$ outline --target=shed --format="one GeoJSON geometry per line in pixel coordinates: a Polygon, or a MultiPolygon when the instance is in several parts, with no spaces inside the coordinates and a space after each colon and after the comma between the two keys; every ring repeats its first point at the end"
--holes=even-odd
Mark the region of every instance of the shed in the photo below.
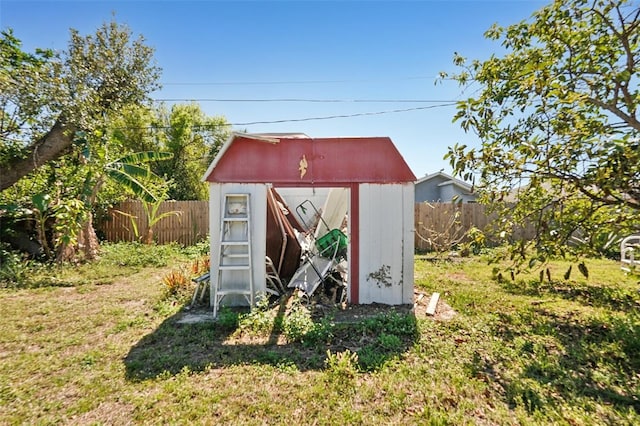
{"type": "Polygon", "coordinates": [[[413,303],[414,260],[414,175],[389,137],[348,137],[312,138],[303,134],[252,134],[234,133],[223,145],[202,179],[209,183],[210,194],[211,282],[213,292],[220,265],[220,243],[224,228],[225,204],[233,194],[248,194],[250,217],[249,223],[251,264],[250,277],[253,283],[251,299],[258,293],[265,292],[267,276],[265,266],[268,205],[269,191],[273,188],[277,189],[291,210],[303,200],[314,199],[320,207],[331,197],[330,190],[335,189],[345,195],[347,250],[347,301],[352,304],[382,303],[392,305],[413,303]]]}

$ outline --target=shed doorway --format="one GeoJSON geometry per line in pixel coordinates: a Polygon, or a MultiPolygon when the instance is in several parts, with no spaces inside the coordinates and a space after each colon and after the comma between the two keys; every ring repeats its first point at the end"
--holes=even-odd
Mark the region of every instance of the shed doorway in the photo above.
{"type": "Polygon", "coordinates": [[[266,276],[267,292],[277,296],[289,291],[297,291],[303,299],[317,303],[332,305],[344,305],[350,298],[350,255],[351,251],[350,195],[350,189],[345,187],[277,187],[269,185],[267,196],[266,245],[266,276]]]}

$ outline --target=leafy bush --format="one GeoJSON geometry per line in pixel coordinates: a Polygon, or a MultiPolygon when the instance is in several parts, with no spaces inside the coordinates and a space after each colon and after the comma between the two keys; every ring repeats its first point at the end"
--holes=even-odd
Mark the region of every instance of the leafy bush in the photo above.
{"type": "Polygon", "coordinates": [[[193,245],[184,248],[183,251],[186,256],[190,258],[197,258],[203,256],[209,255],[210,251],[210,243],[208,235],[207,237],[193,245]]]}
{"type": "Polygon", "coordinates": [[[34,270],[36,266],[32,261],[24,260],[18,252],[11,250],[9,246],[2,243],[0,243],[0,287],[11,288],[18,288],[27,286],[28,280],[31,274],[34,270]]]}
{"type": "Polygon", "coordinates": [[[226,306],[222,306],[218,314],[217,321],[216,325],[224,329],[231,330],[238,328],[240,318],[238,313],[226,306]]]}
{"type": "Polygon", "coordinates": [[[282,324],[282,330],[284,334],[289,342],[296,342],[303,341],[305,335],[314,329],[315,324],[308,309],[299,302],[295,302],[295,303],[290,311],[284,318],[282,324]]]}
{"type": "Polygon", "coordinates": [[[269,301],[267,297],[259,297],[255,306],[249,313],[239,315],[238,326],[239,330],[243,332],[248,332],[249,334],[260,335],[274,331],[274,328],[279,328],[276,322],[276,317],[274,312],[269,309],[269,301]]]}

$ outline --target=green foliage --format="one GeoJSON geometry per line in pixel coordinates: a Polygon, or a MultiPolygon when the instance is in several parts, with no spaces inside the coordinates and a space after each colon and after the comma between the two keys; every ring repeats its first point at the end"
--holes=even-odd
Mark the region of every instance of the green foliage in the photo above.
{"type": "Polygon", "coordinates": [[[173,155],[173,159],[152,165],[152,170],[158,175],[171,182],[167,195],[168,199],[181,200],[200,200],[208,198],[208,189],[201,179],[211,161],[230,133],[230,128],[224,117],[215,116],[211,117],[206,116],[198,104],[174,104],[169,111],[163,106],[155,108],[133,108],[119,117],[112,125],[111,138],[114,143],[126,149],[142,149],[169,152],[173,155]]]}
{"type": "Polygon", "coordinates": [[[173,161],[162,164],[162,169],[157,173],[173,180],[174,184],[170,189],[168,195],[171,199],[180,200],[199,200],[208,199],[208,187],[201,179],[216,153],[230,134],[230,127],[224,117],[207,117],[196,103],[185,105],[173,105],[170,112],[159,110],[159,123],[169,128],[159,137],[163,140],[164,148],[175,155],[173,161]]]}
{"type": "Polygon", "coordinates": [[[149,167],[144,167],[143,164],[171,159],[173,154],[166,152],[160,152],[148,151],[131,153],[111,162],[107,163],[104,171],[108,177],[130,191],[146,203],[151,203],[158,202],[158,196],[150,189],[145,184],[145,182],[155,183],[157,185],[162,185],[162,181],[159,176],[155,175],[149,167]]]}
{"type": "Polygon", "coordinates": [[[33,272],[37,269],[37,265],[31,261],[23,259],[20,255],[14,251],[7,245],[0,242],[0,288],[21,288],[27,285],[33,272]]]}
{"type": "Polygon", "coordinates": [[[283,333],[289,342],[303,341],[306,334],[315,328],[315,324],[308,309],[299,302],[294,302],[294,305],[287,313],[283,320],[281,325],[283,333]]]}
{"type": "Polygon", "coordinates": [[[278,330],[280,326],[276,321],[276,313],[270,309],[268,297],[259,297],[254,307],[247,313],[240,315],[238,323],[238,331],[252,335],[263,335],[271,333],[278,330]]]}
{"type": "Polygon", "coordinates": [[[222,306],[218,314],[217,320],[216,324],[224,329],[229,330],[235,330],[239,325],[240,318],[239,313],[233,310],[226,306],[222,306]]]}
{"type": "Polygon", "coordinates": [[[0,164],[7,165],[7,172],[0,180],[2,190],[7,188],[34,169],[65,154],[74,143],[83,139],[82,135],[94,136],[104,130],[110,119],[128,105],[145,103],[148,99],[148,94],[158,87],[159,70],[153,63],[153,49],[145,45],[143,38],[134,39],[130,29],[111,21],[100,26],[94,34],[84,36],[71,29],[69,47],[64,53],[39,50],[32,54],[21,51],[19,40],[9,31],[3,32],[0,41],[3,46],[1,58],[2,72],[0,80],[0,113],[4,119],[0,144],[0,164]],[[33,148],[37,144],[42,151],[41,158],[35,155],[33,148]]]}
{"type": "Polygon", "coordinates": [[[132,275],[142,268],[157,268],[184,262],[195,257],[177,244],[160,246],[154,245],[144,245],[137,243],[126,243],[104,244],[102,248],[102,254],[99,260],[90,263],[74,264],[43,263],[24,258],[21,254],[14,251],[6,244],[0,242],[0,287],[17,288],[33,288],[57,286],[72,287],[79,287],[91,283],[108,283],[119,277],[132,275]]]}
{"type": "Polygon", "coordinates": [[[184,253],[191,258],[198,258],[204,256],[208,256],[210,252],[210,241],[208,236],[202,240],[191,246],[185,247],[183,250],[184,253]]]}
{"type": "Polygon", "coordinates": [[[335,324],[327,319],[316,320],[312,317],[310,309],[302,303],[300,299],[295,299],[285,312],[278,312],[285,308],[281,304],[275,309],[271,307],[268,298],[262,296],[251,311],[239,316],[238,325],[238,332],[248,335],[257,336],[263,336],[277,334],[282,334],[289,343],[301,343],[306,347],[314,347],[326,344],[332,340],[334,336],[335,324]]]}
{"type": "Polygon", "coordinates": [[[159,199],[153,202],[142,201],[142,205],[145,213],[146,227],[146,231],[144,235],[141,235],[139,228],[139,217],[117,210],[115,212],[129,218],[136,241],[141,241],[146,244],[153,244],[154,240],[154,226],[165,218],[172,216],[180,217],[183,211],[174,211],[160,212],[160,207],[163,205],[164,199],[159,199]]]}
{"type": "Polygon", "coordinates": [[[53,231],[55,236],[55,244],[57,248],[67,245],[71,245],[76,243],[79,229],[79,225],[85,221],[87,214],[86,206],[82,201],[75,199],[61,200],[59,204],[55,207],[55,221],[53,227],[53,231]]]}
{"type": "Polygon", "coordinates": [[[482,142],[480,147],[452,146],[446,156],[457,174],[469,180],[477,173],[476,187],[482,195],[481,201],[491,205],[498,214],[496,229],[512,246],[511,256],[518,267],[531,258],[565,256],[575,259],[585,255],[611,253],[610,235],[626,235],[639,227],[640,219],[640,125],[636,113],[640,96],[638,81],[640,77],[640,10],[636,2],[624,0],[557,0],[535,13],[530,20],[506,27],[494,26],[485,33],[486,38],[501,41],[507,52],[503,57],[493,56],[485,61],[468,61],[457,53],[453,62],[463,70],[452,77],[464,86],[473,84],[481,87],[478,95],[460,102],[454,119],[466,131],[474,131],[482,142]],[[535,238],[528,242],[518,241],[523,226],[535,227],[535,238]]]}
{"type": "Polygon", "coordinates": [[[414,337],[417,332],[416,325],[416,318],[411,315],[407,315],[396,312],[392,312],[388,313],[382,314],[364,320],[361,326],[363,331],[367,333],[375,333],[376,335],[380,333],[385,333],[408,337],[414,337]]]}
{"type": "Polygon", "coordinates": [[[300,342],[306,347],[319,347],[327,345],[334,341],[335,335],[338,327],[337,324],[330,319],[325,317],[319,320],[315,320],[312,326],[306,329],[304,333],[300,337],[300,342]]]}
{"type": "Polygon", "coordinates": [[[97,128],[102,128],[106,112],[115,113],[130,105],[142,104],[148,100],[149,93],[158,88],[158,82],[160,69],[155,65],[153,58],[153,49],[146,45],[143,36],[135,38],[129,28],[112,21],[99,27],[94,34],[84,36],[74,29],[71,30],[69,48],[64,57],[64,87],[67,97],[62,105],[64,114],[69,115],[78,128],[91,131],[97,128]]]}
{"type": "Polygon", "coordinates": [[[346,349],[345,351],[333,353],[331,351],[327,351],[327,356],[325,362],[327,376],[332,383],[349,384],[355,379],[358,373],[358,354],[346,349]]]}
{"type": "Polygon", "coordinates": [[[162,220],[171,216],[181,216],[182,212],[178,211],[159,212],[163,200],[158,200],[154,202],[143,202],[143,208],[147,217],[147,232],[144,241],[147,244],[153,244],[153,227],[162,220]]]}
{"type": "Polygon", "coordinates": [[[126,267],[162,267],[170,265],[181,252],[182,248],[178,244],[152,245],[148,245],[135,242],[121,242],[119,243],[107,243],[102,245],[102,255],[100,262],[115,266],[126,267]]]}
{"type": "Polygon", "coordinates": [[[54,53],[49,50],[38,49],[33,53],[22,52],[20,40],[15,37],[11,29],[0,31],[0,168],[8,167],[13,160],[25,158],[24,143],[43,129],[33,125],[34,120],[42,116],[44,107],[50,99],[52,89],[56,93],[49,77],[55,77],[58,73],[54,53]]]}
{"type": "MultiPolygon", "coordinates": [[[[153,64],[153,50],[145,45],[142,38],[135,39],[129,29],[114,22],[100,26],[94,34],[84,36],[71,29],[69,48],[63,52],[36,51],[35,55],[21,51],[19,40],[9,31],[3,32],[0,41],[3,47],[0,57],[3,66],[0,78],[0,127],[0,164],[6,164],[0,177],[1,203],[33,208],[37,234],[47,256],[52,257],[54,253],[62,260],[67,250],[75,246],[80,229],[86,224],[95,205],[106,205],[122,199],[128,192],[149,200],[156,200],[152,186],[154,175],[143,164],[171,156],[166,153],[127,153],[110,144],[107,135],[110,122],[128,107],[146,103],[149,93],[158,87],[159,69],[153,64]],[[42,198],[33,200],[32,193],[42,198]]],[[[84,247],[94,246],[95,242],[87,231],[84,235],[84,247]]]]}
{"type": "Polygon", "coordinates": [[[358,351],[360,368],[364,371],[374,371],[379,369],[388,361],[400,353],[414,340],[418,333],[416,316],[392,312],[389,313],[381,314],[364,320],[358,327],[363,336],[368,336],[367,343],[358,351]]]}

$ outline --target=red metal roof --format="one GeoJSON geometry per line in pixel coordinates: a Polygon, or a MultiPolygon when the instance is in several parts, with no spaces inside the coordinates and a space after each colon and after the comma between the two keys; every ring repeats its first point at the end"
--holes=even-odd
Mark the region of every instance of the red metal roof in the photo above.
{"type": "Polygon", "coordinates": [[[210,182],[231,183],[270,183],[286,185],[326,185],[356,183],[387,183],[414,182],[416,178],[392,142],[389,137],[356,137],[314,138],[289,135],[251,135],[235,134],[227,141],[214,160],[203,180],[210,182]]]}

